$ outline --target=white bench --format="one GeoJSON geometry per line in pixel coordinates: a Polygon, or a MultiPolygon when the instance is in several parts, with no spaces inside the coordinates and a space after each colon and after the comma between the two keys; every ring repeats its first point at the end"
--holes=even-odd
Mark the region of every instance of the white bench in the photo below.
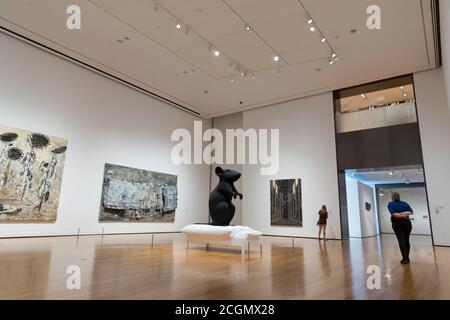
{"type": "Polygon", "coordinates": [[[186,236],[187,244],[187,249],[189,249],[189,242],[200,242],[206,244],[206,249],[208,250],[210,244],[217,244],[231,246],[237,246],[241,247],[241,253],[244,257],[246,249],[248,257],[250,256],[250,249],[251,245],[259,245],[260,253],[262,255],[262,243],[261,239],[262,233],[254,230],[252,228],[244,226],[216,226],[205,224],[192,224],[182,228],[182,233],[186,236]]]}

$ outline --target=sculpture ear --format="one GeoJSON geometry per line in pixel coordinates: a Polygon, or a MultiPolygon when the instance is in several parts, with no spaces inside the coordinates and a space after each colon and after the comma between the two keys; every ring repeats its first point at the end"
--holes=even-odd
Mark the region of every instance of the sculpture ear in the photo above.
{"type": "Polygon", "coordinates": [[[216,167],[215,171],[216,175],[220,177],[221,176],[222,176],[224,172],[222,168],[218,166],[219,167],[216,167]]]}

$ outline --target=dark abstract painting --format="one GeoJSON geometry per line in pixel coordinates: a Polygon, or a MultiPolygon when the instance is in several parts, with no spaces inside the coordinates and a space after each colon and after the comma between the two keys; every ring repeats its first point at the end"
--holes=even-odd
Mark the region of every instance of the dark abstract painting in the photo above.
{"type": "Polygon", "coordinates": [[[281,180],[271,180],[271,225],[290,226],[302,226],[302,209],[301,186],[301,179],[283,179],[281,180]]]}
{"type": "Polygon", "coordinates": [[[99,221],[104,222],[174,222],[175,218],[175,211],[177,207],[177,176],[168,174],[138,169],[110,164],[106,164],[104,174],[103,188],[99,221]]]}
{"type": "Polygon", "coordinates": [[[65,155],[67,147],[67,140],[42,134],[0,125],[0,222],[56,222],[60,191],[64,165],[65,155]]]}

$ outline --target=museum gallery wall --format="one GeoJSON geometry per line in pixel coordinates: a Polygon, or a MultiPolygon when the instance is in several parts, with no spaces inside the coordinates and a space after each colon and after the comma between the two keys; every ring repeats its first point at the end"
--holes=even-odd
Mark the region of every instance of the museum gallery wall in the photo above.
{"type": "Polygon", "coordinates": [[[177,176],[168,174],[126,167],[106,163],[104,172],[103,187],[99,221],[104,222],[174,222],[175,218],[175,211],[177,207],[177,176]]]}
{"type": "Polygon", "coordinates": [[[0,125],[0,222],[51,222],[56,220],[59,201],[60,190],[67,144],[67,140],[42,134],[0,125]]]}
{"type": "MultiPolygon", "coordinates": [[[[50,144],[46,150],[50,161],[58,143],[51,136],[62,138],[68,143],[67,151],[56,155],[59,170],[64,167],[63,176],[58,170],[58,181],[52,185],[52,190],[59,189],[59,202],[56,221],[30,221],[26,223],[0,223],[0,237],[91,234],[106,234],[164,232],[174,232],[191,223],[208,222],[209,165],[176,165],[171,160],[171,151],[174,145],[170,138],[174,129],[185,128],[193,132],[193,122],[199,118],[79,66],[64,60],[21,41],[0,33],[0,99],[1,125],[23,129],[27,134],[21,136],[20,143],[25,145],[24,156],[32,150],[27,144],[28,133],[35,132],[49,137],[50,144]],[[177,197],[175,221],[171,212],[163,217],[169,221],[157,219],[153,222],[100,221],[99,217],[106,163],[168,174],[176,178],[177,197]]],[[[48,202],[41,208],[46,211],[52,203],[57,204],[55,193],[50,193],[48,202]]],[[[35,193],[32,208],[39,205],[39,193],[35,193]]],[[[210,128],[211,122],[205,119],[202,128],[210,128]]],[[[41,160],[44,150],[36,150],[36,155],[41,160]]],[[[41,181],[39,176],[33,186],[37,186],[41,181]]],[[[19,206],[16,201],[12,206],[19,206]]],[[[55,218],[53,212],[49,217],[55,218]]]]}

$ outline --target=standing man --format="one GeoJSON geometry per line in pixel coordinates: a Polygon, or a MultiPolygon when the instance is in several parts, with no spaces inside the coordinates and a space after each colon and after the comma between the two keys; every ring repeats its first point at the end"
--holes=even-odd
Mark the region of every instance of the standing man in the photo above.
{"type": "Polygon", "coordinates": [[[388,209],[391,214],[392,227],[396,235],[399,245],[403,259],[401,261],[402,264],[409,264],[410,262],[409,256],[410,250],[410,244],[409,239],[412,229],[412,225],[409,216],[413,214],[413,210],[411,208],[408,203],[400,200],[400,195],[396,192],[392,192],[392,201],[388,205],[388,209]]]}

